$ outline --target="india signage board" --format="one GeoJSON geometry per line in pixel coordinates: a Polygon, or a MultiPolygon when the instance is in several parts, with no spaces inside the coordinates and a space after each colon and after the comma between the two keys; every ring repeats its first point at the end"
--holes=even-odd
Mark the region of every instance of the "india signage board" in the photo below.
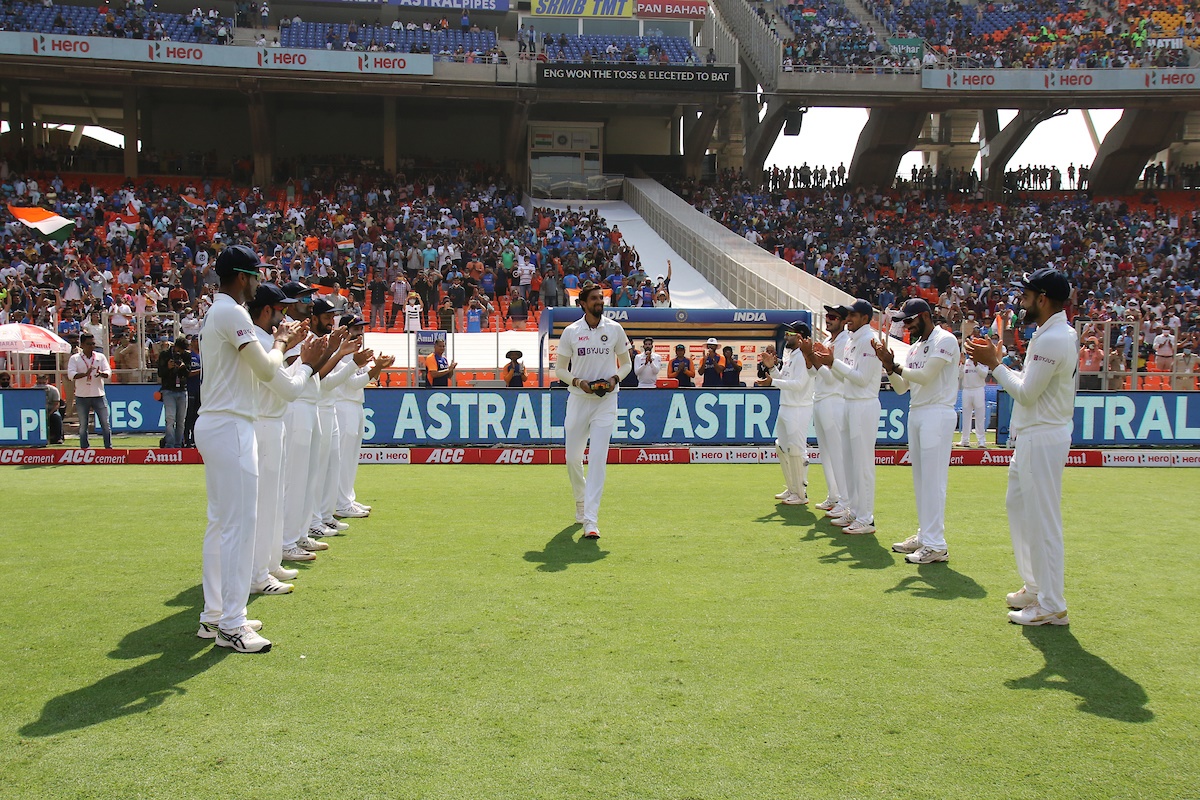
{"type": "Polygon", "coordinates": [[[32,56],[40,58],[65,58],[157,64],[187,64],[205,67],[237,69],[246,73],[280,71],[406,75],[433,75],[433,56],[426,54],[404,54],[337,52],[311,49],[305,50],[196,44],[28,33],[0,32],[0,54],[32,56]]]}
{"type": "Polygon", "coordinates": [[[705,19],[708,11],[708,0],[637,0],[636,7],[636,13],[639,18],[698,19],[705,19]]]}
{"type": "Polygon", "coordinates": [[[1200,70],[1194,69],[1090,69],[1069,70],[1025,69],[924,69],[921,74],[923,89],[957,92],[992,91],[1023,92],[1090,92],[1165,93],[1200,90],[1200,70]]]}
{"type": "Polygon", "coordinates": [[[679,91],[732,91],[735,87],[733,69],[725,67],[685,66],[659,66],[623,63],[619,64],[581,65],[538,64],[537,85],[548,88],[634,90],[679,91]]]}
{"type": "Polygon", "coordinates": [[[636,0],[531,0],[531,15],[538,16],[605,18],[632,18],[635,10],[636,0]]]}

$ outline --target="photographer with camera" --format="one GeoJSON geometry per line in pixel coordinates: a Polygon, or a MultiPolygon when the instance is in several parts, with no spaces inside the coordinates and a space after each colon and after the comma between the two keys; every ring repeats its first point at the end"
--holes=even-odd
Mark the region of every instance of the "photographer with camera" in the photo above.
{"type": "Polygon", "coordinates": [[[583,317],[565,328],[558,344],[555,377],[570,387],[564,429],[566,463],[576,505],[576,522],[583,524],[585,539],[599,539],[598,516],[604,485],[609,443],[616,420],[618,384],[631,370],[630,347],[627,335],[618,323],[604,316],[604,299],[601,287],[588,281],[580,286],[578,302],[584,311],[583,317]],[[582,457],[590,439],[586,479],[582,457]]]}
{"type": "Polygon", "coordinates": [[[165,429],[163,447],[172,448],[182,447],[188,403],[188,381],[191,371],[191,357],[189,341],[185,336],[175,340],[173,346],[163,351],[158,358],[157,370],[160,378],[160,393],[164,409],[165,429]]]}

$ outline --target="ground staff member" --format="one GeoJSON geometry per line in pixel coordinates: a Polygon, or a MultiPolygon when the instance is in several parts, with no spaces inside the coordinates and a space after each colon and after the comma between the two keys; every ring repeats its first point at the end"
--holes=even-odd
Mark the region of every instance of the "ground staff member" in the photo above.
{"type": "MultiPolygon", "coordinates": [[[[291,592],[294,586],[286,581],[296,577],[297,571],[282,568],[283,499],[284,485],[283,477],[285,430],[284,417],[291,402],[297,399],[323,360],[327,340],[309,337],[301,344],[301,358],[295,363],[280,370],[271,381],[258,383],[259,413],[254,425],[258,456],[259,477],[256,527],[251,594],[283,594],[291,592]]],[[[266,350],[273,347],[275,330],[282,323],[285,309],[298,301],[288,297],[275,284],[261,284],[248,307],[258,340],[266,350]]]]}
{"type": "Polygon", "coordinates": [[[1062,309],[1072,290],[1064,273],[1046,267],[1024,277],[1017,285],[1023,292],[1019,303],[1027,319],[1037,324],[1025,358],[1025,369],[1018,373],[1002,365],[1000,348],[981,339],[967,342],[968,355],[990,368],[998,384],[1014,399],[1010,429],[1015,451],[1010,465],[1006,504],[1018,572],[1025,584],[1019,591],[1007,595],[1010,621],[1024,625],[1067,625],[1069,621],[1064,593],[1064,554],[1061,503],[1062,477],[1071,442],[1075,399],[1075,377],[1078,360],[1078,338],[1062,309]]]}
{"type": "Polygon", "coordinates": [[[783,504],[802,505],[808,502],[806,491],[807,439],[813,415],[815,369],[799,346],[801,341],[811,338],[811,328],[805,322],[798,320],[784,326],[784,354],[781,365],[773,352],[763,353],[763,364],[768,371],[766,377],[756,381],[755,386],[775,386],[780,390],[779,407],[776,424],[776,448],[785,480],[785,490],[774,497],[783,504]]]}
{"type": "Polygon", "coordinates": [[[583,538],[599,539],[598,518],[605,477],[609,443],[616,419],[618,384],[632,369],[629,340],[619,324],[603,316],[604,300],[602,289],[589,281],[580,286],[578,299],[585,316],[566,327],[559,341],[556,365],[556,378],[569,386],[565,425],[565,457],[576,506],[576,521],[584,524],[583,538]],[[588,467],[585,480],[583,453],[589,442],[588,467]]]}
{"type": "Polygon", "coordinates": [[[875,496],[875,461],[874,452],[879,421],[880,405],[878,395],[882,374],[880,362],[872,345],[873,331],[870,325],[874,310],[868,301],[859,298],[851,306],[846,320],[850,335],[845,345],[843,358],[835,358],[832,351],[821,345],[813,345],[814,362],[829,367],[833,375],[841,380],[845,399],[845,414],[840,428],[845,457],[847,486],[843,491],[849,498],[843,502],[845,513],[831,521],[849,534],[873,534],[875,530],[873,513],[875,496]]]}
{"type": "Polygon", "coordinates": [[[205,317],[201,333],[202,385],[205,399],[195,429],[197,446],[204,460],[208,520],[203,549],[203,582],[204,604],[197,636],[216,639],[217,645],[245,653],[269,651],[271,643],[257,633],[262,623],[246,619],[246,604],[249,597],[257,513],[258,463],[254,424],[258,408],[258,381],[271,381],[283,364],[283,352],[306,335],[303,326],[288,326],[276,333],[269,353],[259,344],[250,316],[242,304],[254,297],[259,281],[260,261],[252,249],[239,245],[224,249],[213,268],[220,281],[219,291],[205,317]]]}
{"type": "Polygon", "coordinates": [[[957,368],[960,353],[956,336],[933,323],[931,307],[924,299],[914,298],[904,304],[900,317],[909,333],[911,346],[902,363],[896,363],[894,356],[885,343],[873,342],[877,354],[897,393],[902,394],[911,391],[908,430],[910,455],[918,520],[918,533],[892,546],[893,551],[905,554],[906,561],[919,564],[948,561],[948,549],[944,536],[948,472],[956,418],[954,406],[957,394],[957,368]]]}
{"type": "MultiPolygon", "coordinates": [[[[845,511],[844,503],[848,501],[845,461],[841,429],[845,413],[845,400],[840,382],[828,368],[819,368],[815,374],[814,420],[822,467],[827,487],[827,498],[815,506],[832,518],[843,516],[845,511]]],[[[844,306],[825,306],[827,331],[830,337],[830,347],[835,357],[843,357],[850,333],[844,327],[849,310],[844,306]]],[[[802,342],[801,346],[811,358],[811,343],[802,342]]]]}
{"type": "Polygon", "coordinates": [[[965,357],[961,367],[962,383],[962,413],[960,446],[969,447],[970,433],[973,419],[978,448],[986,447],[986,431],[988,419],[986,404],[985,383],[990,370],[985,365],[979,364],[969,357],[965,357]]]}

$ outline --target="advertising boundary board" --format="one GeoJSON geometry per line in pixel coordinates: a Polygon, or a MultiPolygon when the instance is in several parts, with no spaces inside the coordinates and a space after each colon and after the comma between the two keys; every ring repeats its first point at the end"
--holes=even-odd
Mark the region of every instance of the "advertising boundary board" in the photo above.
{"type": "Polygon", "coordinates": [[[1200,70],[1183,68],[1132,69],[923,69],[921,73],[922,89],[955,92],[998,91],[1043,93],[1048,94],[1069,92],[1074,93],[1115,92],[1158,95],[1185,92],[1194,92],[1200,89],[1200,70]]]}
{"type": "Polygon", "coordinates": [[[735,87],[735,72],[733,68],[723,67],[666,65],[662,66],[639,64],[614,63],[586,65],[537,64],[537,85],[542,88],[635,90],[692,91],[733,91],[735,87]]]}
{"type": "MultiPolygon", "coordinates": [[[[1076,395],[1072,441],[1073,446],[1098,447],[1142,447],[1160,445],[1166,447],[1200,447],[1200,392],[1080,392],[1076,395]]],[[[997,442],[1004,445],[1008,442],[1013,402],[1010,395],[1001,391],[997,397],[997,442]]]]}
{"type": "MultiPolygon", "coordinates": [[[[359,464],[561,465],[565,463],[565,451],[560,447],[446,447],[442,448],[365,448],[360,451],[359,464]]],[[[93,449],[29,447],[25,448],[0,448],[0,466],[125,465],[198,465],[203,463],[198,451],[193,449],[93,449]]],[[[777,454],[773,447],[667,447],[611,447],[607,463],[625,465],[703,464],[777,464],[777,454]]],[[[1067,467],[1161,467],[1200,468],[1200,451],[1158,450],[1089,450],[1070,450],[1067,467]]],[[[952,450],[950,466],[1007,466],[1011,461],[1013,451],[1004,449],[952,450]]],[[[911,458],[907,449],[876,449],[876,466],[911,466],[911,458]]],[[[811,463],[820,464],[820,451],[811,447],[808,454],[811,463]]]]}

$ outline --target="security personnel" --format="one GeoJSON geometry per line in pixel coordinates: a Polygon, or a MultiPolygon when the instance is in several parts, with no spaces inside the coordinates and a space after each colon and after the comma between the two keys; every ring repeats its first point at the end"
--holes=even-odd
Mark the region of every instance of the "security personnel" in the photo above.
{"type": "Polygon", "coordinates": [[[987,341],[973,340],[966,345],[971,358],[991,369],[998,384],[1014,399],[1010,428],[1015,450],[1010,464],[1006,503],[1018,572],[1025,584],[1019,591],[1007,595],[1010,622],[1025,625],[1067,625],[1069,621],[1064,593],[1064,554],[1061,503],[1062,477],[1071,444],[1075,401],[1075,381],[1078,359],[1078,337],[1062,310],[1072,290],[1064,273],[1046,267],[1025,275],[1015,285],[1023,291],[1019,303],[1027,319],[1037,325],[1027,352],[1024,371],[1017,372],[1001,364],[1001,349],[987,341]]]}
{"type": "Polygon", "coordinates": [[[944,536],[948,473],[956,416],[954,408],[957,392],[957,367],[959,360],[959,345],[954,334],[934,324],[930,306],[924,299],[914,298],[904,304],[901,314],[911,345],[901,365],[886,344],[874,341],[875,350],[897,394],[910,393],[910,407],[908,419],[908,437],[918,521],[918,533],[892,546],[893,551],[905,554],[906,561],[919,564],[948,561],[948,550],[944,536]]]}
{"type": "Polygon", "coordinates": [[[807,323],[797,320],[784,326],[784,355],[781,364],[773,352],[763,354],[763,364],[768,370],[768,376],[755,382],[755,386],[774,386],[780,390],[779,407],[775,429],[776,435],[776,448],[785,480],[785,490],[774,497],[786,505],[805,505],[808,501],[806,492],[807,440],[813,417],[815,371],[808,356],[800,348],[800,341],[811,338],[811,328],[807,323]]]}

